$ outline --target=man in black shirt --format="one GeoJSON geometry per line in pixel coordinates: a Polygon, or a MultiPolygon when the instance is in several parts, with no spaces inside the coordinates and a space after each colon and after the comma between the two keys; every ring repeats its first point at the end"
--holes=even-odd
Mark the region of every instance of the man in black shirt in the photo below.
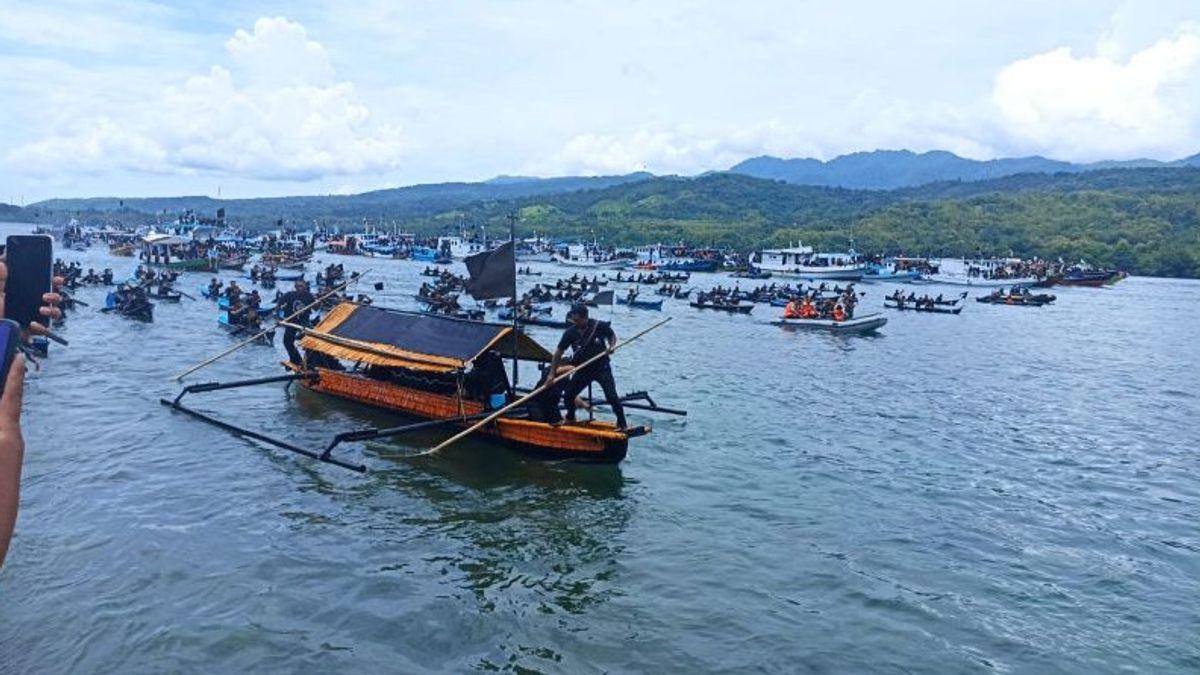
{"type": "Polygon", "coordinates": [[[606,401],[613,410],[619,428],[623,429],[627,427],[624,411],[619,399],[611,370],[608,354],[617,344],[617,338],[609,323],[588,318],[588,308],[582,304],[574,304],[566,316],[571,324],[564,333],[553,356],[550,372],[555,373],[567,347],[572,349],[571,364],[579,365],[598,355],[604,355],[572,375],[563,393],[568,421],[575,421],[575,398],[593,381],[601,386],[606,401]]]}
{"type": "MultiPolygon", "coordinates": [[[[282,295],[279,299],[277,306],[283,313],[283,317],[288,317],[315,302],[315,299],[309,290],[307,284],[304,280],[300,279],[295,282],[294,289],[282,295]]],[[[297,365],[303,365],[303,359],[295,344],[296,339],[299,333],[297,329],[287,326],[284,332],[283,341],[291,362],[297,365]]],[[[299,316],[293,317],[289,323],[306,326],[310,323],[310,309],[305,309],[299,316]]]]}

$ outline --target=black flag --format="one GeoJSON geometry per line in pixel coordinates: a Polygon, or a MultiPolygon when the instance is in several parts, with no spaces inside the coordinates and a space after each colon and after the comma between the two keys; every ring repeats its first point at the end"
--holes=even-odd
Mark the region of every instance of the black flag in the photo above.
{"type": "Polygon", "coordinates": [[[614,305],[614,291],[610,290],[606,290],[595,294],[593,301],[597,306],[604,305],[614,305]]]}
{"type": "Polygon", "coordinates": [[[512,242],[509,241],[495,249],[468,256],[465,260],[470,279],[465,290],[476,300],[483,300],[507,297],[512,297],[515,285],[515,262],[512,242]]]}

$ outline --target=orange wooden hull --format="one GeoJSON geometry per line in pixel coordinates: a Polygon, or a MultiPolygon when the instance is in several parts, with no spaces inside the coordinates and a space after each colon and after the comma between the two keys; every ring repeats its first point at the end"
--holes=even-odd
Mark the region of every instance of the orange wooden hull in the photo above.
{"type": "MultiPolygon", "coordinates": [[[[612,423],[597,420],[555,427],[543,422],[501,417],[478,431],[480,435],[539,457],[607,463],[618,463],[626,456],[629,433],[618,431],[612,423]]],[[[481,403],[371,379],[362,375],[317,367],[318,378],[314,381],[304,381],[304,385],[311,390],[424,419],[439,419],[472,415],[485,411],[481,403]]],[[[639,429],[638,434],[645,433],[649,429],[639,429]]],[[[470,426],[470,421],[460,426],[470,426]]]]}

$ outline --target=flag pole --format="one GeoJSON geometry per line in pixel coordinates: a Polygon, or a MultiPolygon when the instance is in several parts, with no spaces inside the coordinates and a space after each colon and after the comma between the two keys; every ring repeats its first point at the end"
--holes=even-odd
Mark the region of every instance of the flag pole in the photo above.
{"type": "Polygon", "coordinates": [[[518,352],[519,348],[518,329],[517,273],[516,264],[515,227],[517,217],[516,212],[509,212],[508,217],[510,228],[510,243],[513,261],[512,278],[512,313],[513,347],[512,384],[514,391],[518,383],[518,352]]]}

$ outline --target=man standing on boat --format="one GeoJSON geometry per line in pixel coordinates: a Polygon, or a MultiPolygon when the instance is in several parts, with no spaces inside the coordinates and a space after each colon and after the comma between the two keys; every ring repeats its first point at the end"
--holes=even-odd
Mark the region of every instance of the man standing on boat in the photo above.
{"type": "MultiPolygon", "coordinates": [[[[294,290],[288,292],[281,296],[277,305],[283,312],[285,316],[289,316],[314,303],[315,299],[309,290],[307,283],[302,278],[295,281],[294,290]]],[[[299,332],[291,326],[286,326],[284,332],[283,341],[290,361],[299,366],[303,366],[303,359],[295,344],[299,332]]],[[[310,319],[309,313],[307,309],[290,323],[308,327],[310,319]]]]}
{"type": "Polygon", "coordinates": [[[608,355],[617,345],[617,338],[609,323],[589,318],[587,305],[574,304],[568,312],[567,319],[571,325],[565,331],[553,356],[550,372],[555,373],[568,346],[572,349],[571,363],[576,366],[602,354],[601,358],[574,373],[563,393],[567,413],[566,418],[569,423],[575,421],[575,398],[592,382],[599,384],[603,391],[606,401],[615,415],[618,428],[625,429],[627,425],[623,407],[617,393],[608,355]]]}

